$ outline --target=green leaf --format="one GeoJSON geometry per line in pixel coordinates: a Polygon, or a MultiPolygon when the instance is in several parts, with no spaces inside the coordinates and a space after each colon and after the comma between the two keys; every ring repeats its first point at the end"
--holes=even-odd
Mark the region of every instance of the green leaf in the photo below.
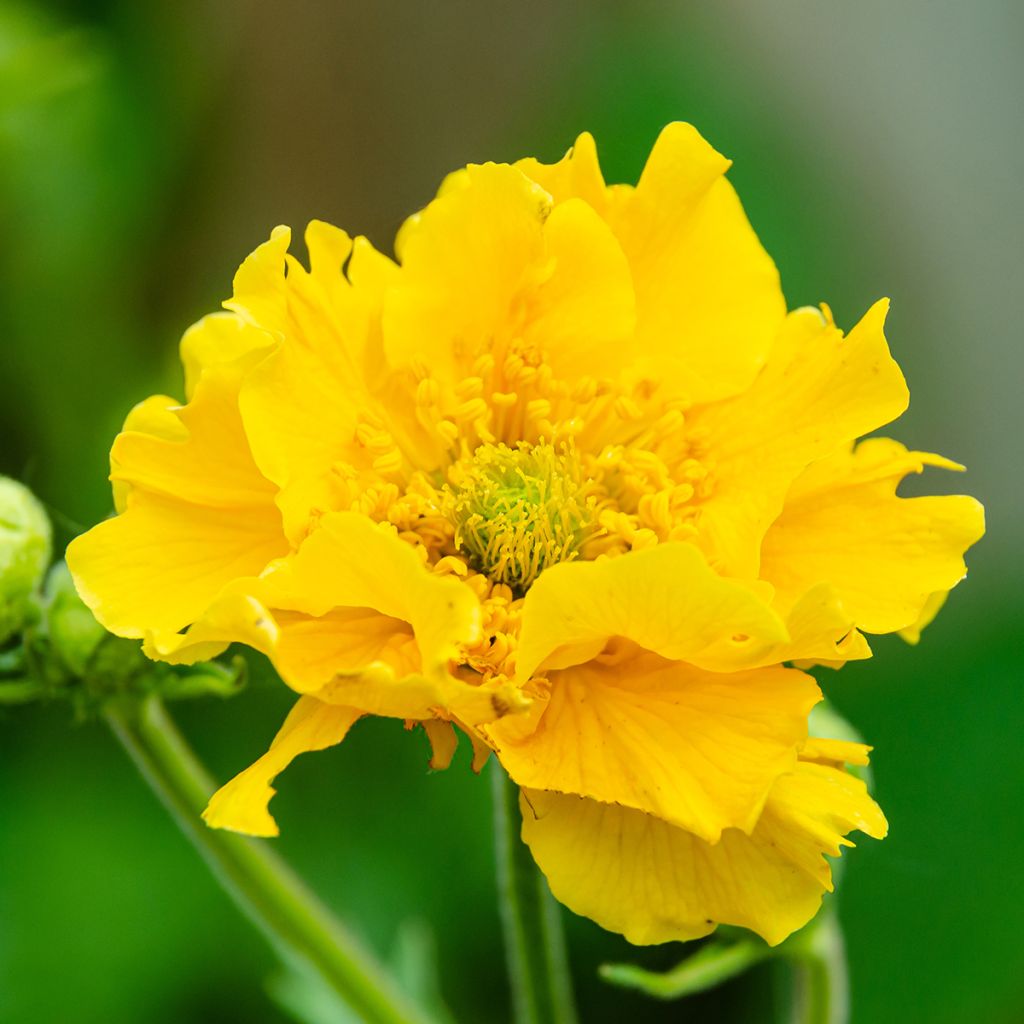
{"type": "Polygon", "coordinates": [[[397,982],[410,998],[425,1009],[438,1024],[454,1024],[454,1020],[444,1001],[441,990],[437,953],[437,944],[433,930],[427,922],[419,919],[408,919],[400,925],[389,962],[397,982]]]}
{"type": "Polygon", "coordinates": [[[295,964],[271,976],[267,983],[268,994],[279,1007],[299,1024],[361,1024],[361,1018],[352,1011],[329,986],[312,974],[295,964]]]}
{"type": "Polygon", "coordinates": [[[772,956],[772,950],[761,939],[747,938],[734,943],[711,941],[675,967],[664,973],[653,972],[631,964],[604,964],[599,969],[600,978],[612,984],[639,991],[653,998],[668,1000],[681,998],[713,988],[743,973],[753,966],[772,956]]]}

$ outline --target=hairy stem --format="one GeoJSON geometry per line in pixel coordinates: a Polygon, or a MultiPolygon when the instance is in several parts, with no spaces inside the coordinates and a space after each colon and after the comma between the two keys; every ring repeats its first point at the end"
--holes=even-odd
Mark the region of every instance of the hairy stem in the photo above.
{"type": "Polygon", "coordinates": [[[152,696],[139,700],[112,701],[104,712],[107,722],[149,784],[240,909],[258,927],[285,961],[313,973],[341,998],[361,1019],[372,1024],[428,1024],[428,1018],[399,993],[373,958],[272,850],[262,841],[208,828],[200,817],[214,786],[158,698],[152,696]]]}
{"type": "Polygon", "coordinates": [[[529,850],[520,838],[519,788],[512,782],[498,764],[494,763],[491,768],[495,814],[496,858],[500,908],[516,1024],[574,1024],[576,1017],[561,919],[561,909],[551,894],[545,879],[536,866],[529,850]]]}

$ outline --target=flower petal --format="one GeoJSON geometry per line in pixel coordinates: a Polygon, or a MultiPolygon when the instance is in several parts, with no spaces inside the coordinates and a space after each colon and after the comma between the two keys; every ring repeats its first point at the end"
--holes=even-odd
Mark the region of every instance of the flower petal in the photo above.
{"type": "Polygon", "coordinates": [[[526,723],[534,714],[500,721],[486,728],[503,766],[520,786],[575,794],[644,811],[715,842],[725,828],[753,829],[769,789],[779,775],[792,769],[807,734],[807,714],[821,696],[812,678],[794,670],[774,667],[745,672],[714,673],[668,660],[627,645],[623,652],[614,650],[587,664],[550,674],[550,696],[532,732],[526,723]]]}
{"type": "Polygon", "coordinates": [[[184,369],[186,400],[192,400],[203,371],[217,367],[239,368],[239,363],[246,368],[254,363],[250,355],[266,355],[275,345],[274,339],[265,331],[253,326],[236,313],[220,312],[204,317],[185,332],[180,345],[180,353],[184,369]]]}
{"type": "Polygon", "coordinates": [[[868,765],[871,747],[862,743],[848,740],[830,739],[810,736],[800,751],[800,761],[805,762],[813,762],[834,767],[849,765],[861,767],[868,765]]]}
{"type": "Polygon", "coordinates": [[[291,228],[281,225],[274,228],[269,239],[257,247],[243,262],[234,277],[232,298],[224,303],[225,308],[237,313],[253,326],[269,332],[277,341],[285,337],[287,321],[287,299],[284,284],[285,259],[291,240],[291,228]]]}
{"type": "Polygon", "coordinates": [[[714,150],[690,124],[677,123],[666,126],[655,144],[636,188],[604,185],[592,136],[584,134],[565,158],[553,166],[526,159],[515,165],[550,193],[557,205],[580,198],[606,219],[625,252],[636,290],[637,328],[630,355],[641,360],[648,375],[696,402],[714,401],[746,389],[761,368],[786,311],[777,270],[751,228],[734,190],[724,177],[730,161],[714,150]]]}
{"type": "MultiPolygon", "coordinates": [[[[181,404],[175,399],[162,395],[156,395],[143,400],[130,410],[122,428],[123,433],[139,433],[161,438],[170,441],[185,441],[188,437],[188,432],[177,413],[181,404]]],[[[112,451],[110,463],[113,501],[116,512],[121,513],[125,511],[131,484],[119,474],[120,467],[112,451]]]]}
{"type": "Polygon", "coordinates": [[[774,946],[815,915],[824,891],[831,888],[830,871],[821,854],[838,855],[846,832],[857,827],[878,838],[885,834],[885,820],[860,781],[835,768],[801,762],[796,771],[779,779],[752,834],[728,829],[715,845],[640,811],[561,794],[528,790],[522,791],[523,835],[556,897],[574,911],[638,944],[691,940],[709,934],[720,923],[752,929],[774,946]]]}
{"type": "MultiPolygon", "coordinates": [[[[788,611],[785,620],[789,638],[787,642],[774,646],[758,664],[771,664],[792,661],[826,664],[836,668],[847,661],[871,658],[871,651],[865,639],[855,627],[854,620],[830,584],[820,584],[805,592],[788,611]]],[[[801,664],[796,667],[810,667],[801,664]]]]}
{"type": "Polygon", "coordinates": [[[258,585],[257,579],[242,577],[225,587],[201,617],[184,632],[158,631],[146,631],[142,650],[150,658],[177,664],[189,664],[212,659],[222,652],[232,643],[244,643],[265,654],[269,654],[278,638],[279,631],[268,611],[251,593],[258,585]]]}
{"type": "Polygon", "coordinates": [[[443,380],[456,381],[467,374],[472,360],[495,341],[509,341],[515,332],[514,308],[517,298],[545,272],[543,224],[551,209],[551,197],[519,171],[505,164],[472,165],[447,177],[436,199],[404,223],[395,245],[402,268],[401,283],[386,298],[384,318],[385,347],[392,364],[399,367],[422,364],[443,380]]]}
{"type": "Polygon", "coordinates": [[[917,619],[913,623],[898,631],[898,635],[908,643],[912,645],[919,643],[923,631],[935,618],[944,605],[948,596],[948,590],[929,595],[917,619]]]}
{"type": "Polygon", "coordinates": [[[215,366],[203,371],[190,405],[171,411],[158,400],[133,412],[112,450],[113,479],[119,488],[123,512],[74,540],[67,550],[68,563],[83,599],[106,628],[120,636],[153,638],[156,645],[202,617],[228,585],[241,578],[254,577],[287,550],[271,483],[260,475],[249,454],[237,407],[239,366],[215,366]],[[171,428],[170,415],[177,417],[180,428],[171,428]]]}
{"type": "Polygon", "coordinates": [[[908,396],[901,372],[890,356],[882,329],[888,303],[877,302],[847,338],[815,309],[797,310],[787,318],[766,366],[749,390],[733,399],[692,411],[688,419],[688,431],[703,438],[707,449],[701,460],[710,468],[712,491],[700,509],[699,527],[702,544],[712,564],[725,575],[757,578],[760,546],[770,524],[778,517],[791,484],[809,464],[838,450],[857,437],[892,420],[906,408],[908,396]]]}
{"type": "Polygon", "coordinates": [[[584,132],[577,139],[574,145],[562,160],[555,164],[547,165],[533,158],[525,158],[516,162],[515,167],[550,194],[557,205],[575,197],[581,199],[604,217],[608,206],[608,191],[599,164],[595,141],[590,133],[584,132]]]}
{"type": "Polygon", "coordinates": [[[523,684],[554,654],[561,667],[587,660],[611,637],[625,637],[669,659],[685,661],[715,671],[755,665],[773,647],[788,640],[787,630],[776,614],[748,588],[715,575],[697,549],[685,543],[667,543],[645,550],[590,562],[563,563],[546,570],[528,591],[523,607],[522,628],[517,657],[517,677],[523,684]]]}
{"type": "Polygon", "coordinates": [[[259,472],[252,458],[238,409],[239,374],[218,368],[205,371],[189,404],[174,410],[185,435],[145,433],[129,428],[118,435],[112,447],[112,482],[127,485],[126,507],[131,508],[135,493],[155,494],[213,508],[258,508],[272,515],[276,487],[259,472]]]}
{"type": "MultiPolygon", "coordinates": [[[[386,405],[370,392],[371,378],[377,377],[382,356],[378,325],[384,293],[396,267],[361,238],[353,242],[343,231],[313,220],[305,233],[311,264],[309,272],[282,250],[259,278],[259,286],[278,295],[277,301],[257,301],[250,292],[229,302],[232,307],[245,308],[248,316],[274,315],[264,327],[285,342],[246,378],[240,400],[247,435],[260,470],[282,489],[278,499],[289,538],[297,545],[321,512],[351,507],[360,490],[378,483],[382,449],[366,443],[358,428],[364,420],[376,426],[370,433],[378,438],[388,431],[416,455],[417,464],[429,469],[437,460],[436,451],[400,432],[386,405]],[[349,277],[342,271],[347,259],[349,277]]],[[[391,402],[391,408],[406,409],[409,397],[391,402]]]]}
{"type": "MultiPolygon", "coordinates": [[[[828,891],[832,890],[830,866],[822,855],[839,856],[843,847],[854,845],[844,836],[854,828],[876,839],[884,838],[888,828],[884,815],[868,794],[864,781],[835,766],[802,759],[796,772],[780,778],[771,792],[764,816],[755,832],[828,891]]],[[[825,745],[822,750],[840,753],[837,747],[825,745]]]]}
{"type": "Polygon", "coordinates": [[[615,237],[598,215],[582,200],[572,199],[555,207],[545,223],[543,231],[547,257],[554,262],[550,277],[538,286],[532,298],[523,337],[527,345],[538,350],[559,379],[572,380],[584,373],[611,378],[636,358],[631,341],[636,320],[633,285],[629,265],[615,237]]]}
{"type": "Polygon", "coordinates": [[[644,355],[652,354],[656,379],[665,380],[695,402],[715,401],[744,390],[762,367],[787,311],[778,272],[754,233],[733,188],[723,176],[730,162],[714,150],[690,124],[677,123],[666,126],[653,148],[635,191],[622,190],[608,218],[628,257],[637,289],[637,348],[644,355]]]}
{"type": "Polygon", "coordinates": [[[475,642],[480,632],[480,604],[474,593],[455,579],[433,576],[412,546],[399,538],[390,524],[378,524],[356,512],[327,513],[293,557],[280,563],[264,580],[261,595],[268,606],[322,617],[336,609],[371,609],[411,625],[426,672],[436,671],[457,655],[461,644],[475,642]]]}
{"type": "Polygon", "coordinates": [[[434,771],[446,770],[450,765],[457,748],[458,739],[454,728],[451,723],[437,719],[432,719],[421,722],[431,744],[432,755],[429,762],[429,767],[434,771]]]}
{"type": "Polygon", "coordinates": [[[785,607],[807,588],[821,581],[829,581],[857,626],[871,633],[886,633],[914,625],[934,594],[947,591],[965,576],[963,552],[984,534],[983,509],[977,501],[965,496],[898,498],[895,489],[906,473],[921,472],[926,465],[958,468],[940,457],[908,450],[897,442],[876,438],[811,465],[792,486],[781,515],[767,532],[762,550],[761,575],[775,586],[780,604],[785,607]]]}
{"type": "Polygon", "coordinates": [[[448,665],[479,638],[481,613],[478,597],[455,578],[432,575],[412,546],[398,538],[393,528],[352,512],[328,513],[294,556],[281,562],[261,580],[257,594],[276,618],[280,636],[271,657],[286,683],[300,692],[312,692],[322,701],[359,707],[365,712],[402,718],[427,718],[438,712],[472,722],[488,721],[525,708],[529,702],[511,682],[500,679],[481,685],[452,675],[448,665]]]}
{"type": "Polygon", "coordinates": [[[228,508],[211,508],[152,494],[115,518],[105,521],[72,542],[67,551],[68,564],[82,598],[106,629],[120,636],[141,638],[149,634],[173,634],[199,619],[226,586],[239,578],[256,576],[267,563],[280,556],[286,547],[274,507],[265,514],[228,508]]]}
{"type": "Polygon", "coordinates": [[[300,692],[316,692],[340,674],[356,674],[371,665],[380,662],[390,667],[397,676],[420,672],[421,659],[413,629],[408,622],[365,607],[337,607],[320,617],[287,610],[275,610],[273,614],[278,630],[278,638],[273,654],[276,665],[292,687],[300,692]]]}
{"type": "Polygon", "coordinates": [[[208,825],[254,836],[276,836],[280,832],[267,807],[276,792],[270,783],[301,753],[325,749],[341,742],[362,713],[356,709],[326,704],[305,695],[295,704],[266,754],[216,792],[202,815],[208,825]]]}
{"type": "Polygon", "coordinates": [[[314,692],[315,696],[326,703],[357,706],[369,714],[404,719],[453,718],[470,726],[478,726],[524,712],[530,707],[530,699],[505,679],[496,678],[487,682],[479,682],[479,677],[464,678],[446,673],[425,674],[421,672],[400,675],[384,662],[375,662],[356,672],[344,673],[314,692]]]}
{"type": "Polygon", "coordinates": [[[437,199],[402,228],[397,247],[402,263],[400,285],[387,296],[384,323],[388,354],[396,366],[423,365],[449,383],[469,373],[474,358],[486,352],[503,353],[511,346],[550,365],[558,379],[571,380],[587,374],[613,377],[631,359],[630,342],[635,321],[633,282],[625,256],[608,226],[586,202],[573,198],[552,210],[550,196],[515,167],[491,164],[469,167],[447,179],[437,199]]]}

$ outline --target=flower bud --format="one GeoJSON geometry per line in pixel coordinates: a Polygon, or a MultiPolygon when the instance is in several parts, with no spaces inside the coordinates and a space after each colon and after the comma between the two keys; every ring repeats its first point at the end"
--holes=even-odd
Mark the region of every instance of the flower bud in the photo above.
{"type": "Polygon", "coordinates": [[[100,644],[108,634],[79,596],[66,564],[60,561],[51,571],[46,582],[46,628],[51,645],[61,661],[75,678],[84,676],[87,665],[100,644]]]}
{"type": "Polygon", "coordinates": [[[0,476],[0,645],[22,629],[32,613],[33,599],[50,559],[52,534],[49,520],[42,506],[28,489],[12,479],[0,476]]]}

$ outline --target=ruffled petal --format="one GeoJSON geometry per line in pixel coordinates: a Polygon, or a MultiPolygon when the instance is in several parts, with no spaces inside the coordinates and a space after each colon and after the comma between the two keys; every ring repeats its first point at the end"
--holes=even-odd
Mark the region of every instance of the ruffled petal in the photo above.
{"type": "Polygon", "coordinates": [[[387,403],[371,392],[382,360],[379,321],[384,292],[397,268],[362,239],[351,240],[343,231],[314,220],[305,231],[311,270],[307,270],[281,249],[253,283],[243,274],[244,293],[236,278],[236,297],[227,304],[243,311],[254,323],[259,315],[273,316],[263,327],[286,342],[245,379],[240,401],[247,435],[260,470],[280,487],[279,501],[289,538],[297,545],[324,511],[350,508],[359,493],[404,469],[401,449],[412,454],[416,465],[426,469],[436,463],[439,453],[414,435],[398,430],[403,417],[392,417],[388,409],[406,410],[411,396],[387,403]],[[257,285],[276,299],[253,295],[257,285]],[[348,260],[348,277],[342,270],[348,260]]]}
{"type": "Polygon", "coordinates": [[[423,366],[444,381],[453,382],[470,373],[474,358],[488,352],[499,358],[511,350],[533,363],[543,360],[561,380],[573,380],[585,375],[613,376],[632,358],[630,345],[635,319],[632,280],[628,263],[611,230],[586,202],[574,198],[552,209],[551,197],[514,166],[489,164],[469,167],[448,177],[437,199],[403,226],[396,246],[402,265],[400,283],[386,298],[384,325],[387,351],[395,366],[423,366]]]}
{"type": "MultiPolygon", "coordinates": [[[[834,765],[802,759],[797,771],[780,778],[774,786],[755,835],[767,842],[807,875],[816,880],[823,890],[832,891],[831,869],[823,854],[834,857],[840,856],[842,848],[855,845],[844,836],[855,828],[876,839],[884,838],[888,828],[884,815],[868,794],[864,781],[834,765]]],[[[836,755],[840,754],[840,744],[824,746],[824,751],[836,755]]],[[[859,744],[861,749],[853,752],[855,757],[864,750],[859,744]]]]}
{"type": "Polygon", "coordinates": [[[223,304],[226,308],[238,314],[254,327],[267,331],[277,340],[283,340],[288,332],[287,298],[284,280],[285,261],[291,238],[291,228],[280,225],[274,228],[269,239],[257,247],[242,263],[235,275],[233,283],[233,297],[223,304]]]}
{"type": "Polygon", "coordinates": [[[918,617],[913,623],[898,631],[898,635],[908,643],[912,645],[919,643],[923,631],[935,618],[946,602],[949,591],[943,591],[931,594],[926,601],[918,617]]]}
{"type": "Polygon", "coordinates": [[[980,503],[966,496],[898,498],[895,490],[904,476],[930,465],[954,469],[959,467],[937,456],[910,451],[896,442],[881,438],[866,440],[856,447],[812,464],[793,484],[782,513],[765,535],[761,561],[761,576],[775,586],[781,607],[789,605],[807,588],[825,580],[830,584],[858,627],[872,633],[887,633],[916,624],[934,594],[946,592],[965,576],[964,551],[984,533],[984,514],[980,503]]]}
{"type": "Polygon", "coordinates": [[[452,718],[471,726],[479,726],[524,712],[530,707],[530,699],[506,680],[497,678],[482,684],[475,675],[467,678],[446,673],[422,673],[398,674],[385,663],[377,661],[356,672],[343,674],[314,692],[320,701],[342,705],[356,705],[369,714],[402,719],[452,718]]]}
{"type": "Polygon", "coordinates": [[[318,527],[292,557],[276,566],[264,579],[261,594],[268,607],[293,611],[320,618],[337,609],[370,609],[412,626],[425,671],[437,671],[460,653],[460,645],[474,643],[480,634],[480,607],[475,594],[456,580],[432,575],[414,548],[398,538],[394,528],[349,511],[325,514],[318,527]]]}
{"type": "Polygon", "coordinates": [[[733,188],[723,176],[731,162],[713,149],[690,124],[677,123],[666,126],[653,148],[635,191],[619,190],[608,218],[628,257],[637,290],[637,347],[643,358],[649,358],[657,380],[663,380],[695,402],[715,401],[744,390],[762,367],[787,312],[777,270],[754,233],[733,188]]]}
{"type": "Polygon", "coordinates": [[[555,207],[546,221],[543,232],[547,259],[554,261],[551,275],[531,295],[523,337],[528,349],[539,351],[558,379],[573,380],[585,372],[602,377],[613,377],[636,358],[632,343],[635,320],[634,286],[628,263],[612,232],[590,206],[575,198],[555,207]]]}
{"type": "Polygon", "coordinates": [[[636,288],[637,330],[630,353],[648,375],[695,402],[714,401],[746,389],[762,366],[786,312],[777,270],[754,233],[732,187],[723,177],[731,162],[714,150],[690,124],[677,123],[666,126],[653,148],[637,187],[605,186],[591,135],[581,135],[567,157],[553,166],[526,159],[515,165],[552,195],[556,206],[579,198],[605,218],[625,252],[636,288]]]}
{"type": "Polygon", "coordinates": [[[350,506],[353,496],[351,483],[371,469],[374,456],[356,441],[356,428],[361,407],[354,392],[316,352],[294,343],[283,346],[247,378],[240,398],[247,433],[263,472],[280,487],[278,502],[288,536],[293,544],[299,544],[322,513],[350,506]]]}
{"type": "Polygon", "coordinates": [[[421,723],[430,741],[432,754],[428,766],[435,771],[446,770],[450,765],[457,748],[458,740],[455,730],[451,723],[437,719],[426,720],[421,723]]]}
{"type": "MultiPolygon", "coordinates": [[[[759,663],[764,665],[793,661],[837,667],[847,661],[870,658],[872,653],[867,641],[857,629],[853,618],[831,585],[820,584],[805,592],[788,611],[784,620],[790,639],[770,649],[759,663]]],[[[801,668],[809,666],[800,663],[801,668]]]]}
{"type": "Polygon", "coordinates": [[[204,612],[201,617],[184,632],[148,631],[144,636],[143,651],[150,658],[177,664],[189,664],[212,659],[221,653],[232,643],[244,643],[265,654],[270,654],[278,638],[279,632],[276,624],[268,611],[252,592],[258,588],[258,579],[244,577],[230,583],[204,612]]]}
{"type": "Polygon", "coordinates": [[[713,846],[688,832],[639,811],[573,796],[530,790],[522,791],[523,835],[558,900],[637,945],[690,940],[709,934],[720,923],[750,928],[774,946],[813,917],[832,881],[823,853],[834,857],[848,841],[844,835],[856,827],[879,839],[887,831],[884,818],[860,781],[836,768],[801,762],[793,773],[781,777],[770,794],[760,821],[750,835],[730,829],[713,846]]]}
{"type": "Polygon", "coordinates": [[[299,754],[325,749],[341,742],[362,713],[356,709],[326,704],[306,695],[295,704],[266,754],[216,792],[202,815],[208,825],[254,836],[276,836],[280,831],[267,806],[275,793],[271,783],[299,754]]]}
{"type": "Polygon", "coordinates": [[[401,284],[386,298],[384,318],[385,347],[393,366],[425,365],[442,380],[455,381],[468,374],[472,359],[494,343],[510,341],[523,314],[515,309],[517,299],[549,271],[544,259],[543,225],[551,210],[550,196],[519,171],[505,164],[472,165],[447,177],[435,201],[405,222],[395,243],[402,269],[401,284]]]}
{"type": "Polygon", "coordinates": [[[553,165],[544,164],[533,158],[525,158],[516,162],[515,167],[550,194],[557,205],[573,198],[581,199],[604,217],[608,207],[608,192],[599,164],[595,141],[591,133],[583,132],[563,159],[553,165]]]}
{"type": "Polygon", "coordinates": [[[848,765],[863,767],[869,765],[869,755],[872,747],[862,743],[848,740],[830,739],[810,736],[801,749],[800,754],[800,761],[817,763],[833,767],[848,765]]]}
{"type": "Polygon", "coordinates": [[[762,373],[748,390],[734,399],[692,411],[688,419],[688,433],[703,445],[702,463],[709,468],[711,491],[700,507],[698,526],[701,544],[715,567],[725,575],[757,578],[761,543],[770,524],[777,518],[792,484],[810,463],[840,450],[852,440],[894,419],[907,407],[908,393],[901,372],[891,357],[882,329],[888,302],[877,302],[847,338],[818,311],[804,308],[789,315],[762,373]]]}
{"type": "MultiPolygon", "coordinates": [[[[162,395],[156,395],[146,399],[134,406],[126,418],[122,429],[122,433],[139,433],[175,442],[187,441],[188,433],[178,414],[180,407],[178,400],[162,395]]],[[[125,511],[131,484],[120,471],[115,452],[111,452],[110,465],[113,501],[116,512],[121,513],[125,511]]]]}
{"type": "Polygon", "coordinates": [[[259,472],[252,458],[238,409],[239,374],[218,368],[205,371],[190,403],[173,410],[184,432],[175,436],[128,429],[119,434],[112,447],[112,481],[127,487],[126,507],[131,508],[136,494],[159,495],[192,504],[221,509],[258,509],[272,516],[277,488],[259,472]]]}
{"type": "Polygon", "coordinates": [[[237,407],[237,392],[241,366],[237,363],[204,369],[188,406],[171,409],[159,398],[134,410],[112,449],[112,475],[123,512],[73,541],[66,556],[80,594],[106,628],[118,635],[149,639],[151,653],[158,653],[165,642],[171,650],[174,634],[201,618],[225,588],[241,578],[254,577],[288,549],[274,501],[275,487],[257,471],[248,450],[237,407]]]}
{"type": "Polygon", "coordinates": [[[696,547],[681,543],[665,543],[654,548],[590,562],[563,563],[546,570],[528,591],[523,609],[521,634],[517,656],[517,678],[524,683],[554,655],[560,668],[579,663],[595,655],[611,637],[624,637],[671,660],[682,660],[715,671],[744,668],[759,663],[775,646],[790,639],[782,621],[751,589],[714,574],[696,547]]]}
{"type": "Polygon", "coordinates": [[[185,332],[180,345],[180,353],[185,375],[185,397],[190,401],[194,396],[200,379],[204,371],[218,367],[237,372],[254,364],[256,360],[248,357],[265,355],[276,345],[275,340],[265,331],[255,327],[239,315],[221,311],[204,317],[185,332]]]}
{"type": "MultiPolygon", "coordinates": [[[[209,508],[153,494],[118,517],[105,521],[72,542],[67,551],[67,560],[81,597],[109,631],[124,637],[168,639],[202,616],[225,587],[242,577],[254,577],[268,563],[282,554],[286,546],[274,515],[240,515],[236,509],[209,508]]],[[[152,650],[159,651],[161,639],[152,650]]]]}
{"type": "Polygon", "coordinates": [[[393,528],[356,513],[328,513],[294,556],[282,562],[262,578],[257,594],[275,617],[280,636],[271,656],[283,679],[297,691],[313,693],[322,701],[359,707],[368,713],[404,718],[427,718],[437,713],[459,717],[471,723],[491,720],[525,708],[529,702],[512,683],[499,679],[483,684],[453,676],[448,665],[479,638],[481,613],[478,597],[459,581],[430,574],[413,547],[398,538],[393,528]]]}
{"type": "Polygon", "coordinates": [[[624,651],[613,650],[586,664],[550,674],[550,697],[532,732],[526,722],[532,715],[504,720],[486,728],[503,766],[521,787],[571,793],[644,811],[714,842],[726,828],[752,829],[758,818],[766,795],[779,774],[791,771],[807,734],[807,714],[821,696],[812,678],[794,670],[775,667],[745,672],[713,673],[626,646],[624,651]]]}
{"type": "Polygon", "coordinates": [[[315,692],[339,675],[358,673],[372,664],[383,663],[399,676],[420,672],[422,662],[417,641],[409,622],[383,614],[373,608],[361,607],[337,607],[321,616],[313,616],[294,611],[277,610],[273,613],[278,632],[274,653],[275,663],[292,687],[301,692],[315,692]]]}

